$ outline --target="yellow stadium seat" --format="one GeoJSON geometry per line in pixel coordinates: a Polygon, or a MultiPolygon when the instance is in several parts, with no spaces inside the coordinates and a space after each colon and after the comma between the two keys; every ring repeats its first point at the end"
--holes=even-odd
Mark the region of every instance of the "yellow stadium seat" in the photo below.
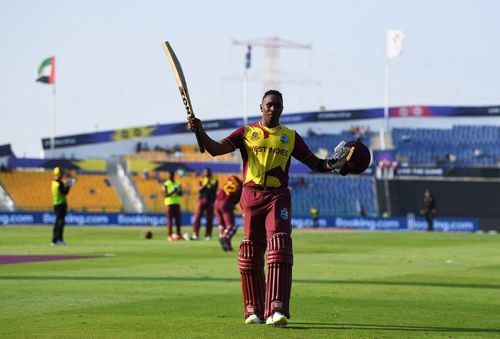
{"type": "MultiPolygon", "coordinates": [[[[50,184],[53,179],[52,171],[14,171],[6,173],[0,173],[0,183],[15,202],[17,209],[33,211],[38,210],[52,210],[53,206],[50,184]]],[[[103,212],[117,212],[122,210],[122,204],[115,189],[111,186],[106,184],[107,175],[101,174],[78,174],[72,173],[77,179],[77,183],[71,189],[67,199],[69,210],[76,211],[103,212]]]]}

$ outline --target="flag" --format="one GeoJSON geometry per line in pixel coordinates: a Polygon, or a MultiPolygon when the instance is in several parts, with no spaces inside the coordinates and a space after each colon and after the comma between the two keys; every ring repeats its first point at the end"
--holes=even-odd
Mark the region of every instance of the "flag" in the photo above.
{"type": "Polygon", "coordinates": [[[252,47],[251,45],[247,45],[247,51],[245,55],[245,68],[248,69],[251,67],[251,53],[252,47]]]}
{"type": "Polygon", "coordinates": [[[387,57],[390,58],[394,58],[400,55],[402,50],[402,45],[404,37],[404,33],[402,31],[396,30],[387,30],[387,57]]]}
{"type": "Polygon", "coordinates": [[[38,75],[36,81],[48,84],[55,84],[55,57],[49,57],[42,62],[38,69],[38,75]]]}

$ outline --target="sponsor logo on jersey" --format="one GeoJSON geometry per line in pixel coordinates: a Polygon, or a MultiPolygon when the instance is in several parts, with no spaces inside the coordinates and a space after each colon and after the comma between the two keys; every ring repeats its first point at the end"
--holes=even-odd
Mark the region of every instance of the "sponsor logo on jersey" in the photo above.
{"type": "Polygon", "coordinates": [[[287,220],[289,216],[289,214],[287,208],[283,208],[280,213],[280,217],[285,220],[287,220]]]}
{"type": "Polygon", "coordinates": [[[259,139],[259,133],[257,132],[252,132],[250,139],[253,141],[255,141],[259,139]]]}

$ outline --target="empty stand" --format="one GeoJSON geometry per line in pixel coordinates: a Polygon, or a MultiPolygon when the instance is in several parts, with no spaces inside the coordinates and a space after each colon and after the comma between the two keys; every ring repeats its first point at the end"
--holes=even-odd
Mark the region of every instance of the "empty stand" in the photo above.
{"type": "MultiPolygon", "coordinates": [[[[52,210],[53,205],[52,201],[51,184],[53,177],[52,171],[11,171],[13,172],[0,173],[0,183],[11,197],[14,201],[18,210],[39,210],[41,211],[52,210]]],[[[73,174],[77,179],[76,185],[72,188],[68,197],[68,204],[69,210],[77,211],[100,212],[117,212],[121,211],[122,205],[116,192],[109,182],[107,176],[103,174],[73,174]]]]}
{"type": "Polygon", "coordinates": [[[319,210],[321,216],[358,216],[362,214],[369,216],[376,216],[378,212],[375,182],[373,176],[348,176],[344,177],[331,174],[321,175],[291,176],[289,184],[292,191],[292,207],[293,215],[299,217],[305,217],[310,215],[310,208],[314,206],[319,210]]]}
{"type": "Polygon", "coordinates": [[[495,166],[500,160],[500,127],[496,126],[474,126],[454,126],[450,129],[423,129],[395,128],[392,132],[393,141],[395,146],[398,159],[402,162],[407,162],[411,165],[432,165],[462,167],[487,166],[495,166]]]}

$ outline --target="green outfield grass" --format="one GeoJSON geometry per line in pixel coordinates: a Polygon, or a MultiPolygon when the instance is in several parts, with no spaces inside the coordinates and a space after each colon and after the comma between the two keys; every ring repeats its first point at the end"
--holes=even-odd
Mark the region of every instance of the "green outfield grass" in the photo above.
{"type": "MultiPolygon", "coordinates": [[[[288,328],[272,328],[265,325],[244,326],[243,322],[241,294],[236,252],[223,253],[217,241],[166,242],[164,228],[153,228],[154,238],[149,240],[140,239],[144,228],[104,227],[66,227],[66,247],[49,246],[51,229],[47,227],[0,227],[0,255],[14,254],[94,255],[99,257],[90,259],[0,265],[0,338],[39,337],[73,338],[78,337],[113,338],[145,337],[182,338],[281,338],[333,337],[338,338],[418,338],[422,337],[461,338],[500,337],[500,235],[470,234],[370,232],[340,232],[309,230],[294,230],[295,263],[291,305],[291,319],[288,328]]],[[[235,243],[242,239],[239,233],[235,243]]]]}

